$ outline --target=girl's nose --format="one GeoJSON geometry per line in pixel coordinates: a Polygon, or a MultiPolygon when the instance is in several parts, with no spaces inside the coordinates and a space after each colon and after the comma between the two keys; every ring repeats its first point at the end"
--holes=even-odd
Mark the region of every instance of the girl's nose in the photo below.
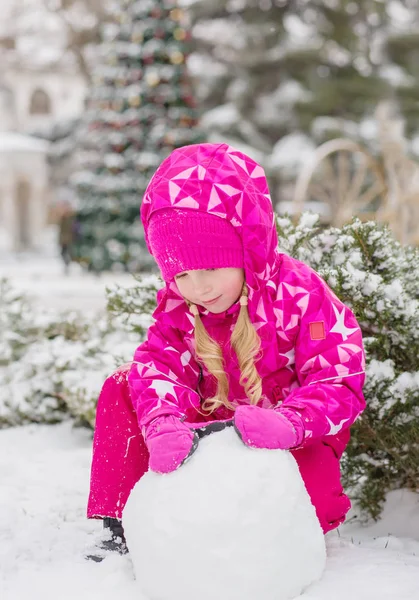
{"type": "Polygon", "coordinates": [[[197,274],[195,281],[195,292],[199,295],[203,296],[211,292],[212,286],[209,280],[202,274],[197,274]]]}

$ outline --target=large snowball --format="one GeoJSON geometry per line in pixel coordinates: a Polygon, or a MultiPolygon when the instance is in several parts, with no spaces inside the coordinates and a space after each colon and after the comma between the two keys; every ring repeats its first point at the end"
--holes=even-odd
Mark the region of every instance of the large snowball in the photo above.
{"type": "Polygon", "coordinates": [[[288,452],[250,449],[243,445],[234,431],[229,429],[202,439],[196,452],[186,464],[170,475],[159,475],[149,472],[138,482],[131,494],[124,512],[123,524],[140,591],[150,600],[286,600],[296,597],[310,584],[319,579],[324,569],[326,555],[324,538],[295,461],[288,452]]]}

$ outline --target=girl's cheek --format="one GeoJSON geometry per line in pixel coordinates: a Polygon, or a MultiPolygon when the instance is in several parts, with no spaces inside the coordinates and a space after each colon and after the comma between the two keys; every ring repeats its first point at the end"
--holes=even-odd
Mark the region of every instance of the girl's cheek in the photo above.
{"type": "Polygon", "coordinates": [[[184,292],[183,291],[182,286],[175,278],[174,282],[178,292],[183,296],[184,296],[184,292]]]}

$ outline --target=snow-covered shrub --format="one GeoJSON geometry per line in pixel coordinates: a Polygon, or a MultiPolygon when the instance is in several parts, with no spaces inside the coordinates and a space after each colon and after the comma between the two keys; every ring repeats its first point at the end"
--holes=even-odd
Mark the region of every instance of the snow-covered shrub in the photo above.
{"type": "Polygon", "coordinates": [[[389,230],[372,222],[364,223],[356,220],[340,229],[319,230],[316,215],[305,214],[296,227],[288,218],[278,218],[277,222],[281,248],[285,252],[309,264],[320,273],[340,298],[352,308],[356,315],[363,331],[367,357],[367,373],[365,391],[367,409],[352,429],[352,440],[343,461],[344,479],[364,512],[375,518],[379,516],[387,490],[407,487],[417,491],[419,484],[419,250],[401,246],[393,237],[389,230]]]}
{"type": "Polygon", "coordinates": [[[120,290],[117,296],[109,289],[110,303],[124,311],[120,318],[111,310],[106,315],[69,312],[59,313],[35,309],[29,298],[15,292],[6,280],[0,281],[0,428],[31,422],[54,423],[70,416],[76,418],[78,422],[93,426],[97,399],[104,380],[117,366],[131,360],[135,347],[141,341],[150,322],[150,296],[155,297],[155,283],[150,283],[148,278],[134,290],[120,290]],[[147,286],[152,288],[152,292],[146,292],[147,286]]]}
{"type": "Polygon", "coordinates": [[[145,337],[148,328],[152,321],[151,315],[156,306],[156,296],[157,292],[163,285],[162,280],[155,275],[142,275],[137,278],[137,285],[129,288],[124,288],[118,285],[107,289],[107,310],[114,320],[117,319],[118,326],[136,335],[138,340],[145,337]]]}

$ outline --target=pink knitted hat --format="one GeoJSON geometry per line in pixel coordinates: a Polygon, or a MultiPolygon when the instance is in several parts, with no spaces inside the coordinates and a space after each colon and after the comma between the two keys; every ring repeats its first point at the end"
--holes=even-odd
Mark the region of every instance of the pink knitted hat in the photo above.
{"type": "Polygon", "coordinates": [[[159,210],[152,214],[148,226],[148,239],[150,250],[158,265],[165,281],[171,281],[176,274],[190,270],[218,268],[244,268],[244,263],[242,241],[232,225],[223,218],[199,211],[184,209],[169,208],[159,210]]]}

